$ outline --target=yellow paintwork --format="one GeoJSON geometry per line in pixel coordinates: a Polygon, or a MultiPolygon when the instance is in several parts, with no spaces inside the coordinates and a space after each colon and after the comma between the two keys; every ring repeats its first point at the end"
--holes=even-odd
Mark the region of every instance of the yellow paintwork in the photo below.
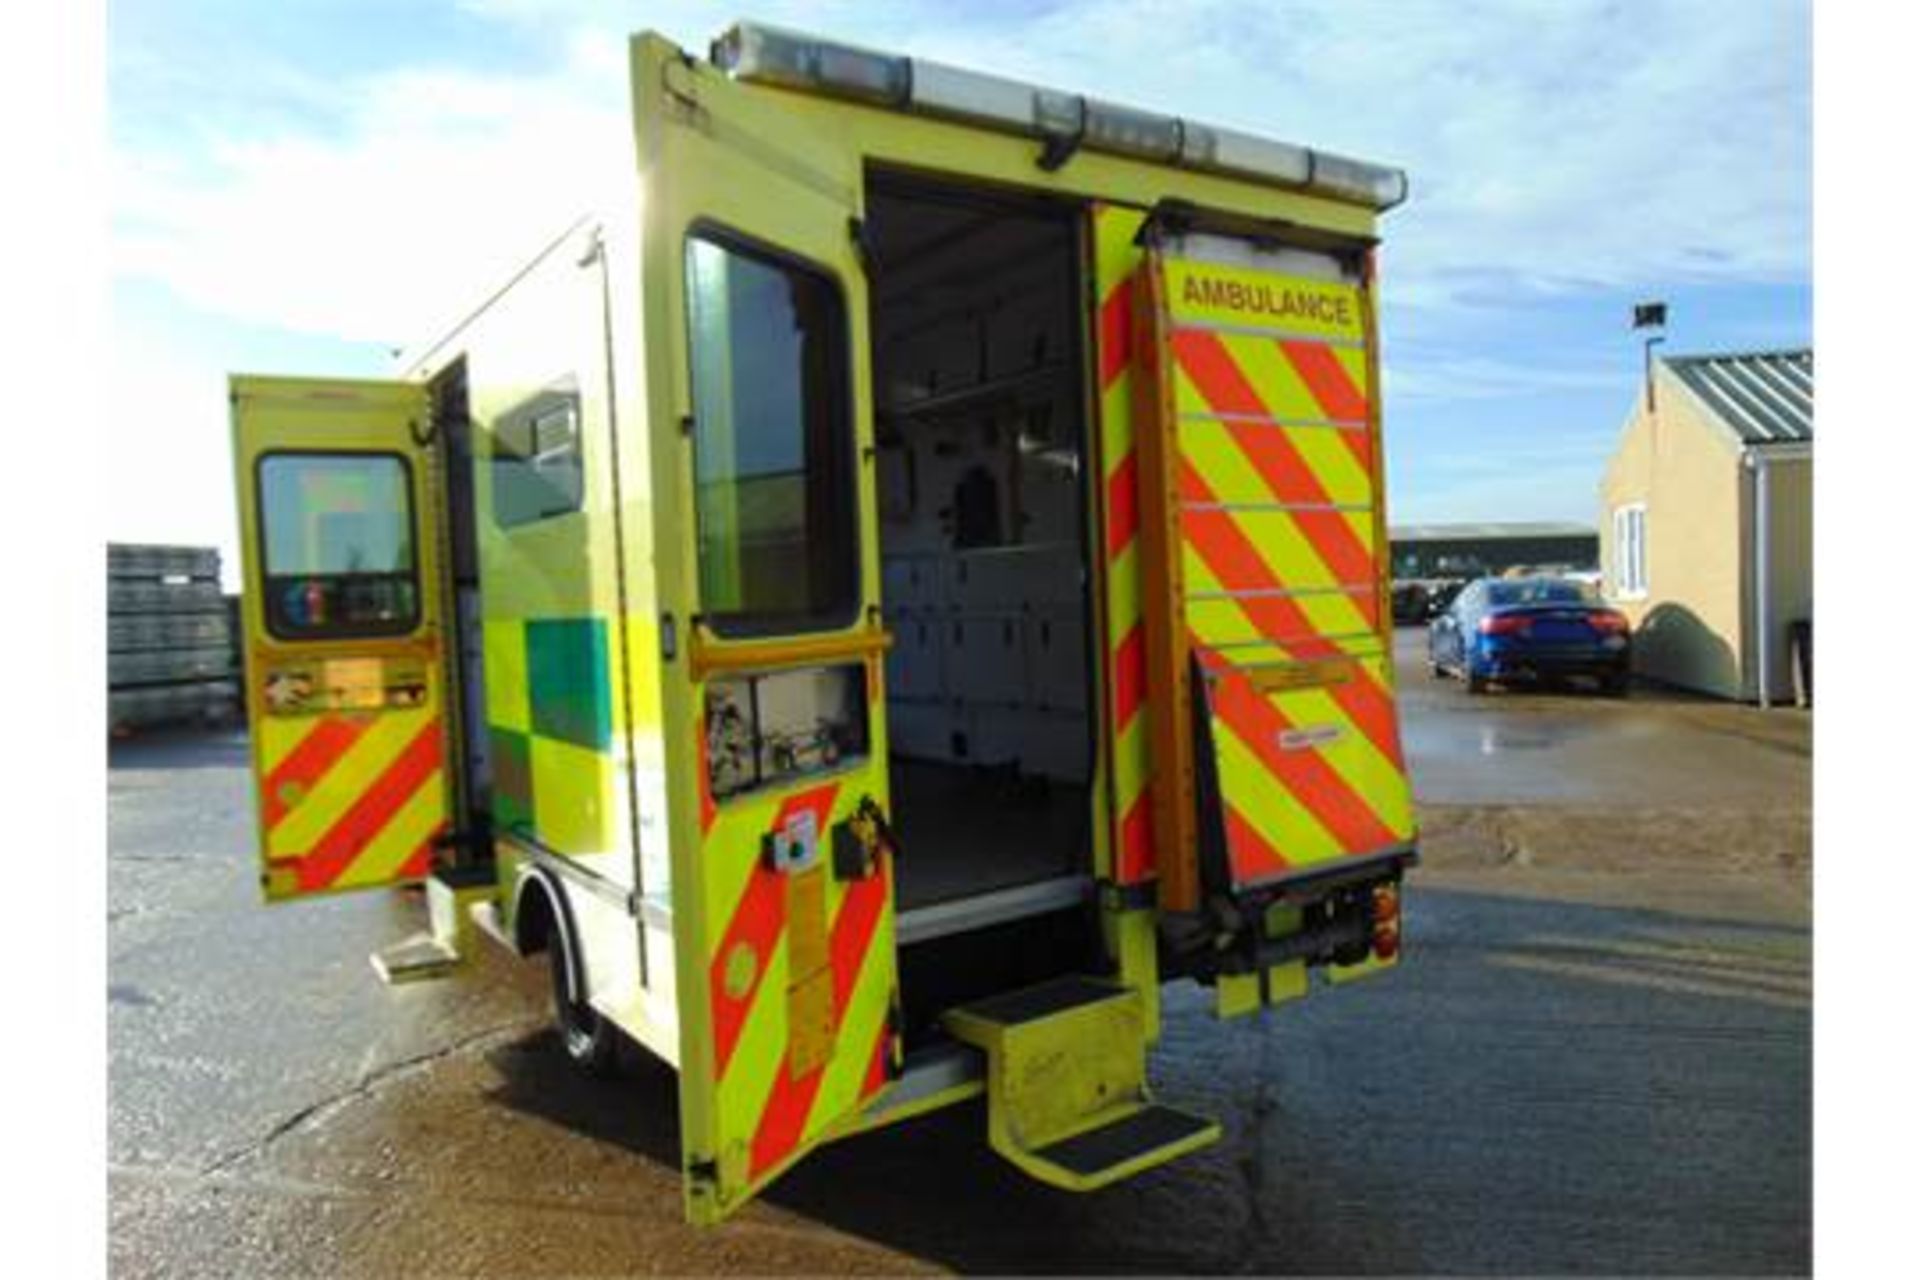
{"type": "MultiPolygon", "coordinates": [[[[735,83],[656,35],[630,43],[634,153],[606,157],[615,198],[562,234],[503,292],[409,362],[409,383],[328,384],[426,421],[426,383],[464,357],[471,369],[487,723],[461,726],[468,735],[496,729],[530,738],[526,764],[541,805],[539,844],[647,902],[645,923],[621,914],[585,943],[596,967],[593,1003],[679,1069],[688,1217],[702,1223],[726,1217],[818,1143],[868,1127],[878,1093],[863,1054],[883,1040],[897,981],[890,894],[850,983],[831,1044],[822,1038],[821,926],[830,940],[853,893],[837,879],[801,908],[814,923],[798,959],[786,931],[742,969],[761,985],[737,1028],[728,1072],[716,1062],[715,975],[729,972],[719,947],[755,876],[760,840],[785,803],[819,785],[835,785],[820,838],[866,797],[887,808],[887,722],[878,655],[887,637],[864,619],[880,598],[866,279],[848,225],[865,214],[867,172],[876,167],[1054,197],[1086,209],[1085,264],[1101,298],[1141,259],[1131,240],[1145,211],[1164,199],[1363,238],[1375,230],[1371,210],[1260,184],[1084,151],[1052,173],[1038,168],[1036,141],[819,97],[735,83]],[[692,479],[684,249],[690,229],[718,226],[831,274],[844,295],[856,440],[861,612],[844,630],[730,642],[702,632],[692,479]],[[827,774],[713,804],[699,762],[706,676],[842,658],[868,666],[871,751],[827,774]],[[486,455],[492,423],[564,374],[578,387],[585,492],[580,512],[505,530],[492,519],[493,477],[486,455]],[[605,628],[611,736],[604,754],[537,733],[529,707],[528,622],[585,618],[605,628]],[[790,1148],[764,1161],[752,1149],[793,1057],[821,1065],[790,1148]]],[[[1143,1053],[1161,1025],[1155,911],[1136,896],[1102,893],[1103,938],[1127,999],[1037,1032],[993,1039],[995,1145],[1012,1154],[1099,1122],[1082,1088],[1097,1083],[1144,1100],[1143,1053]],[[1059,1052],[1063,1067],[1037,1090],[1012,1088],[1005,1070],[1059,1052]]],[[[1103,881],[1116,879],[1122,815],[1147,787],[1146,715],[1118,733],[1102,714],[1092,776],[1091,866],[1103,881]]],[[[1130,548],[1111,562],[1095,554],[1091,634],[1111,647],[1142,617],[1138,554],[1130,548]]],[[[1103,390],[1088,375],[1089,474],[1102,480],[1135,443],[1125,376],[1103,390]]],[[[1298,438],[1345,501],[1379,504],[1366,476],[1343,462],[1325,435],[1298,438]]],[[[416,537],[427,607],[437,606],[440,542],[426,527],[416,537]]],[[[497,846],[500,888],[517,885],[529,852],[505,835],[497,846]]],[[[977,1094],[970,1082],[884,1115],[887,1124],[977,1094]]],[[[314,384],[241,378],[235,390],[274,396],[314,384]]],[[[1104,484],[1088,506],[1090,548],[1104,548],[1104,484]]],[[[294,747],[268,730],[255,736],[265,766],[294,747]]],[[[1357,383],[1372,383],[1363,351],[1338,354],[1357,383]]],[[[1100,662],[1094,707],[1111,709],[1114,682],[1100,662]]],[[[410,650],[436,660],[437,617],[410,650]]],[[[1233,325],[1231,297],[1210,301],[1209,322],[1233,325]]],[[[1313,605],[1330,625],[1351,605],[1338,599],[1313,605]]],[[[392,746],[385,731],[356,748],[369,759],[392,746]]],[[[1273,970],[1272,991],[1293,991],[1293,970],[1273,970]]],[[[246,461],[238,479],[244,512],[254,500],[246,461]]],[[[1085,348],[1093,360],[1095,314],[1086,314],[1085,348]]],[[[1137,1162],[1103,1172],[1101,1182],[1141,1168],[1137,1162]]],[[[258,635],[257,601],[249,601],[248,633],[258,635]]],[[[407,832],[425,820],[409,808],[407,832]]]]}
{"type": "MultiPolygon", "coordinates": [[[[648,437],[655,610],[647,616],[677,619],[693,678],[655,660],[656,646],[634,645],[629,670],[643,682],[657,680],[663,739],[668,743],[694,741],[700,721],[699,672],[750,661],[774,665],[793,652],[777,647],[720,657],[727,647],[683,632],[698,603],[693,523],[690,453],[683,433],[665,428],[689,414],[682,254],[687,229],[701,220],[724,226],[832,273],[846,295],[859,450],[870,446],[870,386],[864,275],[848,234],[848,219],[863,216],[865,169],[880,166],[1142,211],[1165,198],[1357,236],[1372,234],[1375,216],[1363,208],[1256,184],[1086,152],[1051,174],[1035,166],[1035,143],[954,124],[731,81],[657,37],[640,35],[631,46],[641,198],[642,287],[638,293],[646,419],[656,425],[648,437]]],[[[708,1005],[711,952],[743,879],[700,831],[702,794],[695,769],[674,767],[670,748],[664,782],[671,838],[682,1070],[681,1109],[689,1163],[715,1161],[724,1184],[741,1168],[723,1135],[747,1129],[754,1117],[732,1113],[714,1090],[713,1029],[708,1005]]],[[[1152,911],[1112,909],[1105,931],[1123,979],[1139,993],[1137,1044],[1157,1034],[1158,1010],[1152,911]]],[[[871,605],[879,599],[872,467],[862,465],[859,478],[862,598],[871,605]]],[[[689,1214],[698,1221],[717,1219],[752,1193],[729,1187],[723,1198],[695,1182],[689,1182],[689,1214]]],[[[1118,744],[1103,739],[1096,766],[1103,811],[1115,785],[1136,788],[1144,781],[1137,766],[1116,778],[1108,763],[1118,744]]],[[[1139,608],[1129,574],[1099,594],[1096,616],[1139,608]]],[[[808,649],[855,652],[865,637],[858,622],[843,632],[806,637],[808,649]]],[[[1095,815],[1097,865],[1110,868],[1115,855],[1108,812],[1095,815]]],[[[886,803],[884,769],[847,782],[886,803]]],[[[883,702],[875,702],[873,759],[886,758],[883,702]]],[[[819,1125],[819,1139],[862,1126],[851,1114],[819,1125]]],[[[1135,753],[1144,744],[1144,716],[1127,736],[1135,753]]],[[[1101,415],[1103,434],[1119,429],[1110,411],[1101,415]]],[[[744,1035],[760,1038],[757,1010],[744,1035]]],[[[1106,230],[1131,235],[1117,220],[1106,230]]]]}
{"type": "Polygon", "coordinates": [[[316,846],[378,781],[412,740],[441,720],[443,699],[437,482],[427,453],[418,442],[429,412],[422,388],[400,382],[235,375],[229,385],[241,552],[244,676],[263,897],[272,902],[419,880],[419,874],[402,874],[403,865],[447,820],[451,799],[444,769],[436,769],[360,842],[352,861],[325,888],[302,888],[290,862],[316,846]],[[260,587],[262,564],[256,465],[263,454],[279,451],[364,452],[398,455],[408,463],[420,615],[415,631],[402,636],[308,640],[281,640],[268,631],[260,587]],[[364,708],[324,715],[279,713],[269,706],[264,692],[270,672],[297,663],[322,672],[330,662],[376,672],[388,658],[417,665],[425,678],[425,700],[417,706],[364,708]],[[271,776],[318,728],[324,718],[358,724],[358,737],[306,786],[279,788],[285,816],[270,826],[260,798],[271,776]]]}
{"type": "MultiPolygon", "coordinates": [[[[856,654],[870,650],[873,634],[862,619],[880,597],[872,466],[866,282],[847,227],[861,207],[862,158],[838,129],[806,123],[784,98],[729,82],[705,64],[688,65],[664,39],[642,35],[631,45],[639,163],[643,184],[641,247],[643,357],[649,421],[679,424],[691,414],[683,258],[688,234],[698,228],[722,229],[831,275],[843,295],[849,330],[858,476],[861,613],[845,630],[806,636],[808,650],[856,654]]],[[[759,793],[720,803],[714,829],[702,835],[703,784],[695,768],[668,768],[666,786],[674,885],[674,949],[680,1022],[682,1131],[686,1162],[715,1173],[687,1179],[687,1212],[694,1221],[713,1221],[730,1213],[805,1151],[839,1129],[859,1106],[857,1061],[878,1030],[895,991],[891,897],[851,990],[836,1043],[791,1149],[756,1170],[752,1145],[768,1107],[799,1105],[776,1090],[790,1042],[785,936],[762,962],[767,970],[721,1080],[710,978],[723,937],[760,857],[760,841],[782,797],[759,793]]],[[[700,611],[696,541],[682,533],[694,526],[692,446],[681,431],[651,432],[658,607],[682,627],[700,611]]],[[[689,660],[668,665],[659,676],[663,730],[668,743],[695,744],[704,730],[702,681],[689,660]]],[[[874,706],[869,756],[836,772],[840,785],[820,838],[864,796],[888,805],[884,704],[874,706]]],[[[706,668],[735,665],[722,657],[731,646],[686,639],[706,668]]],[[[754,645],[753,660],[778,665],[783,652],[754,645]]],[[[847,891],[836,882],[835,913],[847,891]]]]}
{"type": "Polygon", "coordinates": [[[1201,1129],[1186,1140],[1105,1167],[1090,1174],[1070,1170],[1039,1155],[1043,1148],[1081,1133],[1121,1121],[1149,1104],[1144,1063],[1147,1039],[1142,996],[1138,990],[1114,987],[1113,995],[1017,1022],[1002,1022],[971,1006],[949,1011],[942,1022],[957,1039],[981,1049],[987,1058],[988,1138],[994,1150],[1038,1180],[1072,1190],[1094,1190],[1217,1141],[1221,1130],[1217,1124],[1201,1129]]]}

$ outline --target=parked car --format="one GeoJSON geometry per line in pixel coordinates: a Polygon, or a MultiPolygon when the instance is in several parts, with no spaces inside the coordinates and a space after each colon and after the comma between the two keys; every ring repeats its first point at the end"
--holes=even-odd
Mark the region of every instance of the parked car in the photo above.
{"type": "Polygon", "coordinates": [[[1448,609],[1467,584],[1468,580],[1463,578],[1432,580],[1427,585],[1429,593],[1426,618],[1431,619],[1437,617],[1448,609]]]}
{"type": "Polygon", "coordinates": [[[1393,584],[1391,596],[1392,617],[1395,625],[1416,624],[1431,617],[1429,591],[1425,583],[1418,582],[1397,582],[1393,584]]]}
{"type": "Polygon", "coordinates": [[[1508,683],[1519,677],[1546,680],[1578,676],[1594,679],[1608,695],[1624,696],[1630,684],[1631,631],[1625,615],[1604,605],[1592,585],[1558,578],[1535,577],[1522,579],[1483,578],[1470,583],[1429,626],[1429,670],[1435,677],[1450,673],[1465,681],[1469,692],[1482,693],[1490,682],[1508,683]]]}

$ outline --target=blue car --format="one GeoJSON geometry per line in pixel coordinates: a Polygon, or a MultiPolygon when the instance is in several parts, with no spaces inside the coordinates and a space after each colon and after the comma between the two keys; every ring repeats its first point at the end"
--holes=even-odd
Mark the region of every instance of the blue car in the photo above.
{"type": "Polygon", "coordinates": [[[1435,677],[1449,672],[1464,680],[1470,693],[1482,693],[1490,682],[1508,683],[1518,678],[1546,680],[1577,676],[1593,679],[1611,696],[1626,695],[1630,681],[1631,630],[1625,615],[1604,605],[1593,588],[1579,582],[1553,578],[1483,578],[1470,583],[1429,626],[1429,670],[1435,677]]]}

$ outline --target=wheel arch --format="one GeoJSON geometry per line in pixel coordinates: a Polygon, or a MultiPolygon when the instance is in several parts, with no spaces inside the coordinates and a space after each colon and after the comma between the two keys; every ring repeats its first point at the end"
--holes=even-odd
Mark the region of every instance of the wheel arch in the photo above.
{"type": "Polygon", "coordinates": [[[546,950],[558,937],[567,980],[569,1001],[585,1003],[587,991],[585,963],[580,944],[580,936],[565,887],[558,877],[543,868],[533,867],[521,876],[515,895],[513,922],[513,942],[518,955],[527,956],[546,950]]]}

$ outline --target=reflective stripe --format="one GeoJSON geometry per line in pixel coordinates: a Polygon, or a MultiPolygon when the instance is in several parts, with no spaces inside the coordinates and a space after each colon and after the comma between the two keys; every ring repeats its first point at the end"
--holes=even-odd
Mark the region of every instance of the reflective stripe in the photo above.
{"type": "Polygon", "coordinates": [[[1136,883],[1153,875],[1154,860],[1146,794],[1149,783],[1148,728],[1142,710],[1145,693],[1145,651],[1139,561],[1140,482],[1132,399],[1134,314],[1132,281],[1143,255],[1133,240],[1145,216],[1140,210],[1101,205],[1094,210],[1094,282],[1099,308],[1097,367],[1100,375],[1099,432],[1106,562],[1104,578],[1107,673],[1109,854],[1113,865],[1095,869],[1121,883],[1136,883]]]}
{"type": "Polygon", "coordinates": [[[337,886],[357,858],[367,851],[389,822],[416,793],[438,778],[442,763],[441,726],[435,719],[424,725],[372,785],[365,788],[318,842],[296,860],[298,883],[304,893],[337,886]]]}
{"type": "Polygon", "coordinates": [[[1173,408],[1171,452],[1184,635],[1202,670],[1229,875],[1238,884],[1253,883],[1334,858],[1364,854],[1412,837],[1412,809],[1392,697],[1388,623],[1380,598],[1385,566],[1370,364],[1368,300],[1356,286],[1241,270],[1232,273],[1170,256],[1164,260],[1168,280],[1187,282],[1186,292],[1167,290],[1173,322],[1162,330],[1173,408]],[[1284,306],[1328,322],[1325,334],[1229,322],[1224,309],[1284,306]]]}

